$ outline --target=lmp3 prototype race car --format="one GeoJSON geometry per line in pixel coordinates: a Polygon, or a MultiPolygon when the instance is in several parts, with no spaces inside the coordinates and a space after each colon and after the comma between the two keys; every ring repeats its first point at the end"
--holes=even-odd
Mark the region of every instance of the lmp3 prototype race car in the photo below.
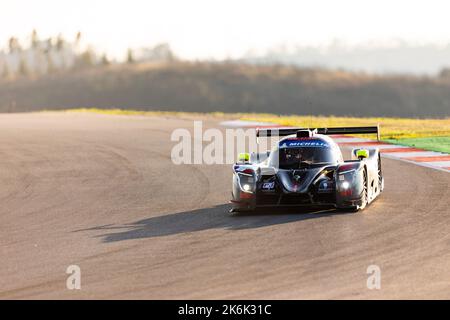
{"type": "Polygon", "coordinates": [[[252,211],[262,207],[300,206],[328,206],[353,211],[362,210],[382,192],[384,186],[379,149],[375,148],[354,148],[351,153],[351,160],[344,161],[340,148],[328,135],[339,134],[359,134],[376,133],[379,138],[379,127],[367,127],[322,128],[310,129],[299,128],[271,129],[256,130],[256,138],[278,136],[283,137],[272,150],[265,153],[240,153],[238,161],[233,167],[233,186],[230,212],[252,211]]]}

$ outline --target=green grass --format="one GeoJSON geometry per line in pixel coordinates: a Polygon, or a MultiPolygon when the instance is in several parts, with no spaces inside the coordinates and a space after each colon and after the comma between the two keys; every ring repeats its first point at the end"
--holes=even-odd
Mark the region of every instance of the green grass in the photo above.
{"type": "Polygon", "coordinates": [[[422,149],[441,152],[450,153],[450,136],[446,136],[442,137],[434,137],[422,138],[400,139],[388,139],[385,141],[392,143],[419,148],[422,149]]]}

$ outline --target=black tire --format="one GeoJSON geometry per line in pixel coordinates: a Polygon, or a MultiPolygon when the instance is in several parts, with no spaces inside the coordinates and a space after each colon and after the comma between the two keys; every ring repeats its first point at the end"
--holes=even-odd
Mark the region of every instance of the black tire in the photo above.
{"type": "Polygon", "coordinates": [[[367,173],[366,169],[364,169],[363,174],[363,189],[362,202],[360,206],[359,205],[359,210],[363,210],[367,205],[368,201],[368,182],[367,173]]]}
{"type": "Polygon", "coordinates": [[[229,216],[234,217],[242,215],[251,214],[257,212],[257,210],[256,208],[252,209],[235,209],[231,208],[228,212],[229,216]]]}
{"type": "Polygon", "coordinates": [[[237,211],[235,211],[232,209],[228,211],[230,212],[228,213],[230,217],[234,217],[239,216],[241,212],[237,211]]]}
{"type": "Polygon", "coordinates": [[[379,154],[378,156],[378,187],[380,192],[383,191],[383,184],[382,180],[383,178],[381,166],[381,159],[379,154]]]}
{"type": "Polygon", "coordinates": [[[342,207],[336,208],[340,211],[351,212],[355,212],[355,213],[362,210],[367,206],[368,200],[368,183],[367,172],[365,168],[364,167],[363,174],[363,193],[362,198],[361,205],[352,206],[348,207],[342,207]]]}

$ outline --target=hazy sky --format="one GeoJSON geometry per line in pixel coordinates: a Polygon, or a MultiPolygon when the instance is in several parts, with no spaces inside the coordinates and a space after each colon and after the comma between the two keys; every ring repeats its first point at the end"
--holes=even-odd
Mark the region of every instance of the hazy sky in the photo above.
{"type": "Polygon", "coordinates": [[[59,34],[72,37],[79,29],[84,35],[86,40],[115,57],[122,57],[127,47],[141,47],[164,41],[169,42],[178,54],[186,58],[219,58],[240,56],[250,48],[262,50],[277,44],[302,45],[328,44],[336,38],[351,44],[364,43],[370,41],[389,41],[393,39],[402,39],[418,43],[435,43],[446,44],[450,42],[450,1],[422,0],[338,0],[315,0],[299,1],[273,0],[269,1],[259,0],[163,0],[159,1],[139,0],[0,0],[0,43],[3,48],[8,37],[14,35],[24,39],[34,27],[42,37],[59,34]]]}

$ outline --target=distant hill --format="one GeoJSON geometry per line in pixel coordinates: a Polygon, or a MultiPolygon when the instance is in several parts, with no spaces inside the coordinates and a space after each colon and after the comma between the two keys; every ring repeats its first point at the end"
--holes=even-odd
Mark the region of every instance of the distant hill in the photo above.
{"type": "Polygon", "coordinates": [[[340,71],[332,71],[276,65],[261,66],[235,63],[201,63],[173,62],[171,63],[119,65],[100,67],[74,72],[68,72],[33,78],[19,78],[15,80],[0,80],[0,112],[14,112],[85,107],[112,108],[128,108],[146,110],[185,111],[208,112],[212,111],[235,112],[267,112],[281,114],[354,116],[421,117],[450,117],[450,76],[444,74],[440,77],[394,76],[378,76],[340,71]]]}

